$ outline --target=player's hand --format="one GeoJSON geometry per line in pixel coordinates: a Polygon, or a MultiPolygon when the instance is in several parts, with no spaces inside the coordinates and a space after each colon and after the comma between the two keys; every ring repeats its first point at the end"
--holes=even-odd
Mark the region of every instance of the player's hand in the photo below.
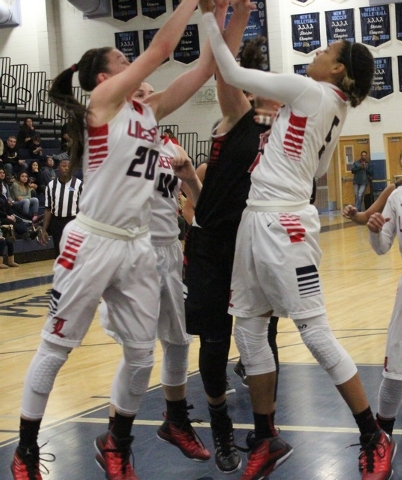
{"type": "Polygon", "coordinates": [[[180,155],[170,159],[171,165],[175,175],[180,179],[187,182],[195,179],[196,175],[194,167],[190,159],[187,155],[180,155]]]}
{"type": "Polygon", "coordinates": [[[213,0],[199,0],[199,2],[198,4],[200,9],[203,14],[209,12],[213,12],[214,10],[214,4],[213,0]]]}
{"type": "Polygon", "coordinates": [[[354,220],[353,219],[353,218],[357,213],[357,209],[356,207],[351,205],[347,205],[343,210],[342,212],[342,216],[348,219],[354,220]]]}
{"type": "Polygon", "coordinates": [[[232,0],[231,3],[233,9],[237,9],[244,10],[250,12],[257,9],[257,5],[249,0],[232,0]]]}
{"type": "Polygon", "coordinates": [[[375,213],[370,216],[370,217],[367,223],[367,225],[370,231],[374,233],[379,233],[382,229],[385,223],[391,220],[389,219],[391,218],[384,218],[382,214],[380,213],[375,213]]]}

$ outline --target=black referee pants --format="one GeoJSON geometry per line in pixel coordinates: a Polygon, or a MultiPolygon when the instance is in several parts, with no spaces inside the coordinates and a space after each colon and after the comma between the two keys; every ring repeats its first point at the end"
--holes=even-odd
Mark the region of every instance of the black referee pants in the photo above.
{"type": "Polygon", "coordinates": [[[74,216],[66,217],[62,217],[52,216],[49,228],[49,233],[52,235],[56,257],[57,258],[61,252],[59,247],[63,231],[66,225],[76,217],[74,216]]]}

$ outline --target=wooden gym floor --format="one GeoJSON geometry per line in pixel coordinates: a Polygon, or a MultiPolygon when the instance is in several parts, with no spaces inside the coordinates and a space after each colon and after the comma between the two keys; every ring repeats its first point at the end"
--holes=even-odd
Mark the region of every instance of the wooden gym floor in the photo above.
{"type": "MultiPolygon", "coordinates": [[[[387,328],[401,270],[400,254],[396,243],[387,255],[379,257],[370,249],[366,227],[356,227],[336,213],[320,216],[322,223],[321,244],[323,255],[320,271],[332,330],[357,363],[374,413],[377,408],[377,392],[380,384],[387,328]]],[[[316,363],[302,343],[293,323],[288,319],[280,319],[278,340],[281,365],[277,413],[277,423],[282,435],[294,448],[293,456],[269,476],[273,480],[358,480],[360,476],[357,465],[359,446],[347,447],[358,442],[358,431],[351,415],[326,374],[316,363]]],[[[56,463],[47,464],[51,473],[43,478],[54,480],[99,480],[105,477],[94,461],[93,439],[106,429],[109,388],[121,353],[119,346],[103,332],[96,317],[82,345],[73,352],[57,378],[42,425],[40,443],[48,443],[42,450],[57,455],[56,463]]],[[[39,342],[39,334],[44,321],[51,285],[53,260],[21,265],[19,269],[0,270],[0,345],[1,371],[0,394],[0,480],[11,480],[9,465],[18,437],[19,413],[23,382],[26,370],[39,342]]],[[[219,480],[227,477],[216,470],[213,459],[205,463],[194,462],[184,457],[177,448],[156,439],[156,428],[161,423],[164,401],[159,382],[161,351],[158,346],[150,387],[143,401],[133,430],[134,439],[135,470],[141,480],[219,480]]],[[[234,425],[236,442],[242,446],[252,422],[248,391],[232,371],[239,354],[233,340],[228,373],[236,392],[227,398],[234,425]]],[[[198,340],[194,339],[190,352],[188,399],[196,408],[190,412],[192,417],[206,420],[202,425],[194,425],[209,450],[213,452],[206,402],[198,370],[198,340]]],[[[401,413],[397,420],[394,436],[400,447],[394,462],[394,480],[402,479],[401,413]]],[[[228,478],[239,479],[242,472],[237,472],[228,478]]],[[[243,453],[243,467],[247,458],[243,453]]]]}

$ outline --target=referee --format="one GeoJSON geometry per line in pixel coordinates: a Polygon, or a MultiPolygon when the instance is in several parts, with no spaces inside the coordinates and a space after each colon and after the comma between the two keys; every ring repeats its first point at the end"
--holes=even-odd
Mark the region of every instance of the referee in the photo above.
{"type": "Polygon", "coordinates": [[[83,185],[81,180],[71,175],[69,167],[69,160],[61,160],[58,167],[59,173],[59,177],[53,180],[46,186],[45,197],[45,208],[42,233],[39,240],[42,245],[47,245],[50,233],[52,235],[56,256],[59,256],[60,252],[59,246],[63,230],[67,223],[75,218],[79,209],[79,198],[81,194],[83,185]]]}

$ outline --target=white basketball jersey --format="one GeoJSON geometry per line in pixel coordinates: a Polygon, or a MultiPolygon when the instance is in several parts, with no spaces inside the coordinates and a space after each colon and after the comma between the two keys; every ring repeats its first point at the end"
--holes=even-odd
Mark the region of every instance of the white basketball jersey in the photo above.
{"type": "MultiPolygon", "coordinates": [[[[271,133],[266,144],[262,156],[254,164],[251,177],[252,183],[249,198],[257,200],[281,200],[298,202],[307,200],[311,197],[313,177],[319,177],[326,173],[331,158],[347,114],[346,96],[338,89],[329,83],[320,82],[321,100],[321,105],[315,114],[306,116],[295,111],[292,105],[286,105],[280,109],[273,123],[271,133]]],[[[261,143],[267,140],[261,137],[261,143]]]]}
{"type": "Polygon", "coordinates": [[[89,218],[119,228],[129,229],[149,224],[150,218],[150,202],[153,192],[155,175],[159,157],[159,134],[157,124],[152,110],[149,106],[135,102],[127,103],[109,123],[99,127],[88,127],[85,139],[85,151],[83,159],[84,186],[80,202],[80,211],[89,218]]]}
{"type": "Polygon", "coordinates": [[[161,139],[159,160],[156,168],[155,191],[151,205],[152,215],[150,229],[152,240],[163,238],[177,239],[179,234],[178,219],[178,199],[181,182],[174,174],[169,160],[173,157],[178,156],[178,152],[173,143],[170,139],[161,139]]]}

